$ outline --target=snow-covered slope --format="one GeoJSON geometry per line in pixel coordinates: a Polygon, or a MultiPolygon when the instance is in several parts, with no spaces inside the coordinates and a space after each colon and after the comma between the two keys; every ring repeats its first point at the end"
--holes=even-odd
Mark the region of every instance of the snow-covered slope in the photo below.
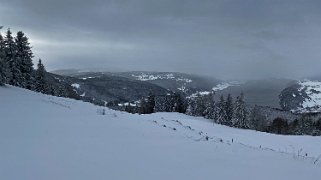
{"type": "Polygon", "coordinates": [[[191,117],[176,113],[158,113],[150,115],[134,115],[105,109],[91,104],[73,100],[48,96],[8,86],[0,88],[0,179],[11,180],[17,179],[32,180],[51,180],[126,179],[154,179],[203,179],[281,179],[319,179],[321,175],[321,167],[317,158],[321,152],[321,137],[299,136],[284,136],[230,128],[212,123],[202,118],[191,117]]]}
{"type": "Polygon", "coordinates": [[[131,75],[138,80],[142,81],[146,81],[159,80],[159,79],[161,80],[165,79],[168,80],[183,81],[187,83],[193,82],[192,81],[192,80],[187,78],[175,77],[176,76],[172,73],[155,74],[157,75],[153,74],[147,74],[142,72],[142,73],[137,75],[133,74],[131,75]]]}
{"type": "Polygon", "coordinates": [[[302,102],[302,106],[303,108],[307,108],[320,107],[321,105],[321,82],[317,81],[304,81],[298,83],[302,86],[299,89],[299,91],[305,91],[308,97],[302,102]]]}
{"type": "Polygon", "coordinates": [[[307,80],[307,79],[303,81],[299,81],[283,90],[280,96],[281,105],[282,105],[284,109],[293,111],[298,112],[321,112],[321,82],[319,81],[315,81],[307,80]]]}
{"type": "Polygon", "coordinates": [[[233,82],[224,82],[219,84],[212,88],[213,91],[220,91],[232,86],[239,86],[244,83],[236,81],[231,81],[233,82]]]}

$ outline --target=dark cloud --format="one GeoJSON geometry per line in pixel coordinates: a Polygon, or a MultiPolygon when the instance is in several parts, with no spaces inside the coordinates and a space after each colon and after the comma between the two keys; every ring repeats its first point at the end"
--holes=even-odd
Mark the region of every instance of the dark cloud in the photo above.
{"type": "Polygon", "coordinates": [[[300,77],[318,73],[321,65],[321,10],[321,1],[315,0],[242,0],[203,0],[199,1],[191,0],[93,0],[89,1],[79,0],[11,0],[4,2],[0,2],[0,22],[6,27],[10,27],[14,30],[23,30],[30,38],[36,56],[43,58],[49,69],[69,68],[106,67],[121,67],[128,70],[143,70],[176,71],[211,75],[221,78],[247,78],[272,76],[283,77],[300,77]]]}

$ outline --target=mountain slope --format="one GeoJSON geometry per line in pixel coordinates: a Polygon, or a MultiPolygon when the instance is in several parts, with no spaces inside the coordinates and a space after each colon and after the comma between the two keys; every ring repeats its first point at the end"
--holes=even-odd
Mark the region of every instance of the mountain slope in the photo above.
{"type": "Polygon", "coordinates": [[[280,103],[283,109],[295,112],[321,112],[321,81],[317,81],[306,80],[302,81],[298,81],[290,86],[289,86],[282,91],[280,95],[280,103]]]}
{"type": "MultiPolygon", "coordinates": [[[[139,71],[117,72],[92,72],[75,70],[66,72],[57,71],[55,72],[67,74],[73,77],[88,80],[94,78],[103,82],[105,77],[111,80],[114,79],[115,83],[119,78],[133,81],[144,84],[150,84],[165,90],[179,93],[186,96],[192,96],[198,93],[203,93],[205,94],[211,91],[215,91],[218,98],[221,94],[225,96],[230,93],[234,97],[238,97],[242,91],[245,95],[246,102],[251,105],[269,106],[275,108],[280,108],[279,94],[294,81],[290,79],[278,79],[270,78],[272,79],[252,80],[243,82],[233,81],[224,81],[209,77],[204,77],[195,75],[173,72],[157,72],[139,71]]],[[[108,96],[114,96],[114,99],[130,101],[136,101],[138,97],[132,98],[129,100],[125,98],[116,91],[108,96]]],[[[101,102],[108,101],[109,98],[103,96],[102,98],[96,97],[94,98],[104,100],[101,102]]],[[[107,86],[95,87],[110,89],[107,87],[113,87],[114,83],[107,86]]],[[[125,84],[119,87],[121,89],[127,85],[125,84]]],[[[79,95],[84,94],[81,91],[79,95]]],[[[75,89],[75,91],[79,91],[79,89],[75,89]]],[[[130,97],[132,93],[129,92],[130,97]]],[[[142,91],[146,92],[143,88],[142,91]]],[[[135,91],[139,93],[141,91],[135,91]]],[[[143,93],[141,96],[147,93],[143,93]]]]}
{"type": "Polygon", "coordinates": [[[86,72],[72,75],[72,77],[66,76],[59,76],[62,81],[66,82],[72,86],[74,90],[81,98],[83,100],[96,104],[106,106],[104,105],[112,106],[121,102],[129,102],[136,101],[144,97],[148,96],[149,93],[152,92],[157,95],[163,95],[169,93],[169,91],[163,88],[153,84],[139,81],[119,76],[115,76],[108,73],[98,73],[86,72]]]}
{"type": "Polygon", "coordinates": [[[0,88],[0,153],[0,179],[12,180],[17,179],[36,180],[44,179],[48,180],[95,179],[187,179],[281,179],[318,179],[321,175],[320,166],[312,163],[320,153],[321,137],[297,136],[283,136],[229,128],[224,126],[216,125],[202,118],[189,117],[181,114],[173,113],[158,113],[150,115],[134,115],[110,110],[79,101],[48,96],[17,88],[9,86],[0,88]],[[303,154],[307,153],[308,157],[298,156],[294,154],[303,154]],[[230,142],[233,137],[234,143],[230,142]]]}

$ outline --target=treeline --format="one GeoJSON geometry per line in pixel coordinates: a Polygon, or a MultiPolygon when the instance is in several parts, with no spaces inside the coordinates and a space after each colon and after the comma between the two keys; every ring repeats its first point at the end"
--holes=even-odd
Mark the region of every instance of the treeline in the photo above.
{"type": "Polygon", "coordinates": [[[214,93],[210,93],[207,95],[202,95],[198,94],[192,97],[186,98],[181,95],[176,93],[165,95],[159,96],[155,96],[151,92],[147,98],[142,98],[139,103],[134,106],[130,105],[133,103],[128,103],[128,105],[125,105],[123,110],[128,112],[133,113],[147,114],[157,112],[175,112],[184,113],[188,115],[197,116],[202,116],[209,119],[213,119],[217,123],[230,126],[241,128],[251,128],[251,123],[248,118],[249,114],[246,108],[243,93],[238,96],[234,102],[233,97],[229,94],[226,99],[222,95],[219,102],[216,102],[214,98],[214,93]]]}
{"type": "Polygon", "coordinates": [[[214,93],[212,92],[206,95],[198,94],[191,98],[188,98],[188,105],[186,110],[186,114],[194,116],[202,116],[206,118],[211,119],[216,123],[239,128],[251,128],[253,124],[250,120],[248,111],[245,104],[244,98],[244,94],[242,92],[234,101],[232,95],[228,94],[226,98],[222,95],[220,97],[218,101],[215,101],[214,93]]]}
{"type": "Polygon", "coordinates": [[[244,94],[242,93],[234,99],[229,93],[225,98],[222,94],[219,98],[215,98],[215,94],[212,92],[205,95],[197,94],[187,98],[175,93],[161,96],[156,96],[150,93],[148,97],[140,100],[140,102],[133,106],[134,103],[130,103],[123,107],[126,112],[134,113],[147,114],[157,112],[178,112],[193,116],[201,116],[212,120],[214,123],[226,125],[232,127],[247,129],[251,129],[266,132],[278,134],[309,135],[321,135],[321,113],[311,114],[293,114],[290,112],[268,107],[246,105],[244,98],[244,94]]]}
{"type": "Polygon", "coordinates": [[[139,102],[138,104],[137,102],[127,103],[124,107],[123,105],[123,109],[119,109],[130,113],[149,114],[156,112],[174,112],[185,113],[186,109],[186,105],[183,97],[179,94],[174,93],[172,94],[155,96],[151,91],[148,96],[146,98],[142,98],[139,102]]]}
{"type": "Polygon", "coordinates": [[[40,58],[37,64],[37,69],[34,69],[32,60],[33,56],[32,48],[30,45],[28,37],[21,31],[17,32],[16,36],[13,36],[11,31],[12,30],[8,29],[5,35],[0,34],[0,85],[7,84],[43,93],[58,96],[68,96],[65,87],[49,81],[48,74],[40,58]]]}
{"type": "Polygon", "coordinates": [[[299,117],[299,118],[294,120],[294,121],[289,122],[285,119],[281,118],[277,118],[272,122],[270,126],[267,127],[266,132],[276,133],[277,134],[285,134],[304,135],[308,135],[317,136],[321,135],[321,118],[315,119],[313,118],[314,114],[304,114],[299,117]]]}

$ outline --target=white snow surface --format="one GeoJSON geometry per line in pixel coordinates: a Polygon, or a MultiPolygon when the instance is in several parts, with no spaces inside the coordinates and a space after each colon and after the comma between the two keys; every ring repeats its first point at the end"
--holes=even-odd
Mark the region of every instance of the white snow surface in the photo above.
{"type": "Polygon", "coordinates": [[[213,92],[207,91],[200,91],[202,92],[198,92],[194,93],[187,97],[188,98],[193,98],[201,96],[209,95],[209,94],[213,92]]]}
{"type": "Polygon", "coordinates": [[[86,180],[90,179],[99,180],[125,180],[129,179],[146,180],[182,179],[186,180],[231,179],[283,180],[320,179],[321,175],[321,166],[319,162],[313,163],[321,153],[321,137],[301,136],[289,136],[275,135],[248,130],[237,129],[215,124],[203,118],[191,117],[177,113],[157,113],[149,115],[136,115],[110,110],[80,101],[44,95],[15,87],[0,87],[0,179],[7,180],[58,180],[86,180]],[[297,154],[305,156],[306,152],[308,157],[297,156],[297,154]]]}
{"type": "Polygon", "coordinates": [[[299,86],[300,84],[301,86],[299,89],[299,91],[305,90],[305,91],[308,96],[308,98],[307,98],[303,101],[302,106],[304,108],[309,108],[317,106],[321,106],[321,82],[317,81],[312,81],[307,80],[299,82],[299,86]]]}
{"type": "Polygon", "coordinates": [[[81,79],[85,80],[88,79],[97,78],[95,77],[85,77],[81,79]]]}
{"type": "Polygon", "coordinates": [[[134,77],[138,80],[143,81],[149,81],[163,79],[179,81],[182,81],[187,83],[191,83],[192,81],[191,79],[175,77],[175,75],[171,73],[165,74],[153,75],[155,74],[148,74],[142,73],[139,75],[132,74],[132,77],[134,77]]]}
{"type": "Polygon", "coordinates": [[[212,88],[213,91],[220,91],[232,86],[238,86],[242,84],[241,82],[235,81],[230,81],[232,82],[227,82],[221,83],[212,88]]]}
{"type": "Polygon", "coordinates": [[[79,89],[80,87],[80,85],[76,83],[70,85],[73,87],[79,89]]]}

